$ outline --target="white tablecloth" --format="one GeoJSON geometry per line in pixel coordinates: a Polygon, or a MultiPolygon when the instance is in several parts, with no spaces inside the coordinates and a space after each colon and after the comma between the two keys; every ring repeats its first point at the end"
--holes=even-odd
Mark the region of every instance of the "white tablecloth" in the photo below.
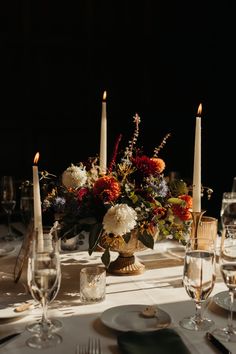
{"type": "MultiPolygon", "coordinates": [[[[140,259],[146,266],[145,272],[141,275],[129,276],[119,276],[107,275],[107,284],[106,299],[102,303],[86,305],[81,305],[79,297],[79,269],[83,266],[93,263],[100,263],[101,253],[96,252],[90,257],[87,252],[65,253],[61,255],[62,273],[62,281],[60,290],[57,297],[49,309],[49,316],[58,318],[63,324],[63,329],[59,332],[63,339],[62,343],[56,347],[44,350],[45,353],[56,354],[75,353],[76,343],[86,343],[89,336],[99,336],[102,344],[102,354],[121,354],[117,345],[117,332],[103,325],[100,319],[100,315],[104,310],[118,305],[141,304],[151,305],[156,304],[170,315],[172,320],[171,326],[177,329],[193,354],[198,353],[204,354],[217,353],[216,349],[206,340],[204,332],[194,332],[182,329],[178,324],[180,319],[194,313],[194,303],[189,298],[185,290],[182,286],[182,274],[183,268],[182,259],[166,251],[170,245],[169,243],[156,244],[155,250],[146,250],[137,254],[140,259]]],[[[1,289],[0,298],[2,306],[11,306],[31,298],[25,291],[26,277],[25,269],[19,282],[15,284],[12,280],[15,259],[19,249],[17,242],[15,251],[8,255],[0,258],[0,269],[1,289]]],[[[18,319],[8,320],[0,319],[0,338],[15,331],[22,331],[21,335],[0,347],[1,353],[11,354],[28,354],[38,350],[27,347],[24,341],[32,335],[25,330],[25,326],[41,316],[40,308],[34,308],[25,316],[18,319]]],[[[206,303],[205,310],[208,316],[214,320],[216,326],[222,326],[226,324],[227,318],[227,311],[216,305],[211,299],[214,294],[226,290],[226,286],[222,282],[220,276],[218,276],[211,298],[206,303]]],[[[236,344],[227,344],[232,353],[236,353],[236,344]]],[[[116,252],[111,256],[116,257],[116,252]]]]}

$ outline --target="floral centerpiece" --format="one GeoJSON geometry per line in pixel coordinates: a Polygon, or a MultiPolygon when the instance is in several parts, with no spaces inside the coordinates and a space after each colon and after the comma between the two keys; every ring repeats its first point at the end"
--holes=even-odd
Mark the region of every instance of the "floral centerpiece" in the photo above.
{"type": "Polygon", "coordinates": [[[110,262],[110,252],[114,245],[128,243],[133,230],[136,230],[137,238],[145,247],[153,248],[155,240],[154,235],[160,240],[167,238],[172,238],[184,243],[190,234],[192,198],[186,184],[183,180],[175,180],[171,181],[164,176],[165,163],[163,159],[159,157],[159,152],[164,146],[170,134],[166,135],[160,145],[155,148],[152,157],[145,155],[141,149],[137,147],[137,141],[139,134],[140,117],[136,114],[134,118],[135,128],[133,136],[124,150],[120,151],[119,147],[121,138],[120,135],[117,140],[111,162],[105,175],[101,172],[98,158],[91,158],[85,162],[70,166],[64,171],[60,182],[55,184],[47,193],[43,201],[43,212],[59,213],[60,237],[69,238],[79,234],[83,229],[89,233],[89,255],[94,251],[104,238],[102,260],[107,267],[110,262]]]}

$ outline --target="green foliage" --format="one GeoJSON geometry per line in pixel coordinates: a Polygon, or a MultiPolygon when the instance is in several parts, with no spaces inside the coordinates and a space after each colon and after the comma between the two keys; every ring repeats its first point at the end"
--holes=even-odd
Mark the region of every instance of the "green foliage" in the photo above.
{"type": "Polygon", "coordinates": [[[186,183],[182,180],[174,180],[169,183],[169,186],[171,193],[174,197],[178,197],[180,195],[188,194],[188,188],[186,183]]]}
{"type": "Polygon", "coordinates": [[[98,244],[102,233],[102,223],[97,223],[93,225],[92,225],[90,229],[89,240],[89,255],[91,255],[93,251],[94,251],[98,244]]]}
{"type": "Polygon", "coordinates": [[[109,248],[106,248],[104,252],[101,257],[101,259],[106,268],[109,266],[110,262],[110,253],[109,248]]]}
{"type": "Polygon", "coordinates": [[[149,248],[153,249],[154,247],[154,240],[153,236],[152,236],[147,232],[144,230],[141,234],[140,230],[137,235],[139,240],[140,241],[148,248],[149,248]]]}

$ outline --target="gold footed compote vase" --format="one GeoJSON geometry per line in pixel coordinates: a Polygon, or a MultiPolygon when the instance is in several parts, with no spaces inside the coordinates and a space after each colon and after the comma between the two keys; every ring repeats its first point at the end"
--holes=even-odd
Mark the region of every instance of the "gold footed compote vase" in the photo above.
{"type": "MultiPolygon", "coordinates": [[[[118,257],[110,263],[107,269],[108,272],[115,275],[135,275],[142,274],[145,270],[145,265],[140,262],[135,255],[135,252],[142,251],[148,248],[138,239],[138,230],[134,228],[131,232],[129,240],[127,242],[121,238],[117,238],[117,242],[113,242],[112,246],[110,246],[110,250],[114,251],[119,253],[118,257]]],[[[106,239],[106,234],[101,239],[100,246],[106,248],[107,244],[106,239]]],[[[153,236],[154,242],[157,238],[159,231],[157,227],[153,236]]]]}

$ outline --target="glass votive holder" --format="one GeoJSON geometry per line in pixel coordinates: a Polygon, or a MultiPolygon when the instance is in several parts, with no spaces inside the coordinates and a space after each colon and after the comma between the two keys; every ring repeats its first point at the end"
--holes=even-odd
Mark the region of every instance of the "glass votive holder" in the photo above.
{"type": "MultiPolygon", "coordinates": [[[[213,217],[203,215],[200,219],[197,229],[193,230],[192,235],[192,237],[197,237],[199,240],[199,244],[203,246],[206,239],[213,240],[216,248],[217,244],[217,240],[218,226],[218,219],[217,219],[213,217]]],[[[191,227],[195,227],[194,225],[191,227]]]]}
{"type": "Polygon", "coordinates": [[[100,302],[104,300],[106,295],[106,270],[104,267],[100,266],[88,266],[90,267],[85,267],[81,269],[80,274],[80,299],[82,303],[88,303],[86,304],[96,303],[100,302]]]}
{"type": "Polygon", "coordinates": [[[199,224],[198,232],[197,234],[198,238],[206,238],[213,239],[214,242],[216,242],[217,237],[218,225],[218,221],[216,218],[208,216],[202,216],[202,217],[199,224]]]}

